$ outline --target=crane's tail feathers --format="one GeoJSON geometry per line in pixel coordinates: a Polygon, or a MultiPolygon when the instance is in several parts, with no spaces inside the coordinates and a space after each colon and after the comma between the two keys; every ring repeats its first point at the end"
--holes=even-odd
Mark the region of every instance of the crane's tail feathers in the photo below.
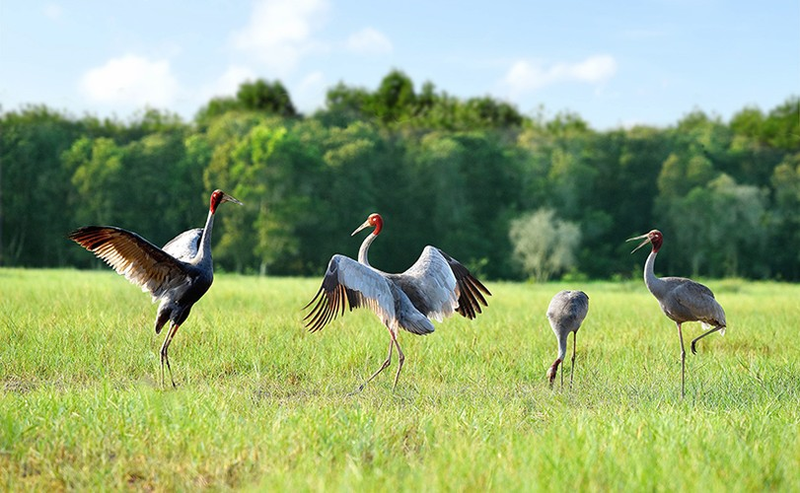
{"type": "Polygon", "coordinates": [[[705,322],[701,322],[702,327],[704,331],[707,331],[713,329],[717,330],[720,334],[721,336],[725,336],[726,327],[725,325],[711,324],[705,322]]]}

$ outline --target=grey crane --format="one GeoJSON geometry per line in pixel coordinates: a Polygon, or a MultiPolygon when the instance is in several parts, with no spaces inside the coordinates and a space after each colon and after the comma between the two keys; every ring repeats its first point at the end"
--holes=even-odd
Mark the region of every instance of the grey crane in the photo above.
{"type": "Polygon", "coordinates": [[[213,268],[211,252],[211,237],[214,218],[218,206],[225,201],[241,205],[240,201],[220,190],[216,190],[211,194],[209,213],[204,227],[185,231],[160,248],[135,233],[120,228],[108,226],[86,226],[73,231],[68,237],[100,258],[131,282],[151,294],[153,302],[160,301],[155,322],[155,331],[158,335],[168,320],[171,324],[160,350],[161,362],[161,385],[164,386],[164,365],[168,368],[173,388],[175,384],[168,357],[168,349],[179,327],[186,321],[192,307],[209,289],[213,281],[213,268]]]}
{"type": "MultiPolygon", "coordinates": [[[[562,290],[553,296],[547,310],[547,317],[558,341],[559,352],[557,358],[547,372],[551,389],[559,366],[563,361],[566,355],[569,332],[573,333],[573,348],[571,360],[570,387],[572,387],[575,360],[577,332],[588,312],[589,298],[583,291],[562,290]]],[[[561,377],[561,385],[563,388],[563,367],[561,377]]]]}
{"type": "Polygon", "coordinates": [[[644,280],[648,289],[658,301],[664,314],[676,323],[681,346],[681,396],[685,396],[685,351],[682,332],[682,323],[698,321],[705,325],[714,328],[700,335],[691,342],[691,352],[696,355],[696,344],[700,339],[718,331],[724,336],[726,325],[726,317],[723,308],[716,300],[712,291],[707,287],[688,278],[676,277],[669,277],[657,278],[654,273],[654,264],[657,254],[663,243],[663,236],[661,232],[654,229],[646,234],[631,238],[625,241],[644,240],[631,253],[650,243],[652,248],[644,267],[644,280]]]}
{"type": "Polygon", "coordinates": [[[426,245],[419,258],[408,270],[399,274],[386,273],[370,266],[368,259],[369,247],[382,231],[383,219],[379,214],[374,213],[350,235],[352,236],[369,226],[374,228],[361,245],[357,261],[339,254],[334,255],[329,263],[320,288],[315,296],[303,309],[314,305],[304,319],[306,325],[311,332],[316,332],[345,311],[347,304],[351,311],[356,308],[365,307],[373,311],[389,331],[390,339],[388,355],[382,366],[357,388],[359,392],[391,363],[393,348],[397,348],[399,363],[392,389],[396,388],[405,357],[397,340],[398,330],[402,329],[418,335],[425,335],[435,331],[431,319],[440,321],[456,312],[471,320],[482,311],[481,305],[488,306],[483,294],[491,295],[488,289],[460,263],[438,248],[426,245]]]}

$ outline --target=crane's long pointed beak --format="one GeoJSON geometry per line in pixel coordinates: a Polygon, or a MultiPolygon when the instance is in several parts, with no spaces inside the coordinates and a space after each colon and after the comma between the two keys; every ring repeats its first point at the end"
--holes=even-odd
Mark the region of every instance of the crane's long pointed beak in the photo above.
{"type": "Polygon", "coordinates": [[[626,242],[631,241],[637,240],[644,239],[644,241],[631,251],[631,254],[650,242],[649,235],[645,234],[640,236],[630,238],[626,240],[626,242]]]}
{"type": "Polygon", "coordinates": [[[244,205],[242,202],[235,198],[223,192],[223,196],[221,200],[221,202],[231,202],[241,206],[244,205]]]}
{"type": "Polygon", "coordinates": [[[353,236],[362,230],[370,226],[369,219],[364,222],[364,223],[354,230],[351,234],[351,236],[353,236]]]}

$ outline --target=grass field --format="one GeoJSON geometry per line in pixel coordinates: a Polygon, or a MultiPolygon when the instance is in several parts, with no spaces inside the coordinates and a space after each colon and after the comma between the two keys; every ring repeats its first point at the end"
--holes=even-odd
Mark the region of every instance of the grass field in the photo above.
{"type": "MultiPolygon", "coordinates": [[[[438,491],[528,490],[697,491],[800,491],[800,338],[800,285],[735,281],[708,281],[727,313],[729,328],[725,337],[713,335],[700,341],[698,355],[687,355],[687,396],[680,400],[678,333],[641,282],[531,285],[489,282],[493,294],[487,312],[473,321],[451,317],[430,336],[399,335],[407,359],[396,392],[390,390],[396,363],[358,395],[348,396],[385,358],[389,336],[369,311],[349,313],[314,335],[302,329],[300,308],[315,294],[319,280],[255,278],[221,274],[174,339],[170,353],[178,389],[160,389],[158,350],[163,339],[152,331],[155,308],[148,296],[109,270],[91,272],[0,269],[0,488],[14,490],[76,489],[191,490],[196,489],[438,491]],[[556,342],[543,314],[552,295],[562,288],[582,288],[590,297],[590,312],[579,334],[574,389],[548,389],[544,373],[556,355],[556,342]]],[[[686,342],[700,334],[700,324],[686,324],[686,342]]]]}

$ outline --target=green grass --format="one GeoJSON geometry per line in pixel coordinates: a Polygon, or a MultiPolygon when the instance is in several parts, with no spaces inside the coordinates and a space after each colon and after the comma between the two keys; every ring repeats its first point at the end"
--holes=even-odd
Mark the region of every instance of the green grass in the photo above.
{"type": "MultiPolygon", "coordinates": [[[[498,491],[515,490],[713,491],[800,490],[800,372],[798,361],[800,314],[800,285],[735,281],[707,282],[725,308],[730,325],[726,337],[713,335],[700,341],[698,356],[687,355],[687,397],[679,399],[679,348],[676,330],[641,282],[532,285],[490,282],[493,293],[487,313],[470,322],[460,317],[444,321],[431,336],[399,335],[407,359],[396,392],[390,390],[396,362],[357,396],[348,396],[386,357],[388,334],[369,311],[349,313],[314,335],[303,330],[300,309],[318,289],[318,280],[261,278],[221,275],[174,339],[170,354],[178,389],[160,389],[158,351],[163,339],[152,331],[155,309],[147,296],[112,272],[0,270],[0,490],[78,489],[189,490],[193,489],[498,491]],[[543,315],[551,295],[566,287],[584,289],[590,296],[590,312],[579,335],[574,389],[548,389],[544,373],[556,355],[556,341],[543,315]]],[[[701,332],[698,324],[685,325],[686,343],[701,332]]]]}

